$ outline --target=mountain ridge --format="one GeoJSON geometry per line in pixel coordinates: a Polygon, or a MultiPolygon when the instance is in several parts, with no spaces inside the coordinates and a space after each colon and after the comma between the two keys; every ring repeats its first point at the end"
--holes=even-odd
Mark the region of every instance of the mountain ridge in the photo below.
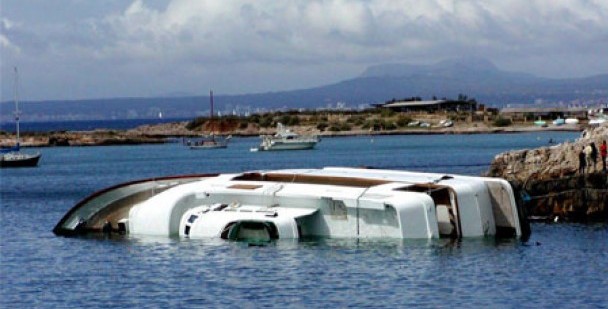
{"type": "MultiPolygon", "coordinates": [[[[513,103],[532,103],[537,100],[549,101],[596,100],[605,100],[608,96],[608,74],[602,74],[580,78],[556,79],[535,76],[527,73],[506,71],[499,68],[490,61],[484,58],[469,57],[449,59],[428,65],[396,64],[381,64],[368,67],[358,76],[323,86],[296,90],[234,95],[214,95],[216,109],[224,114],[234,111],[241,113],[263,112],[267,110],[286,109],[309,109],[322,108],[342,102],[353,107],[413,96],[425,98],[437,97],[456,98],[460,93],[476,99],[480,103],[498,107],[513,103]]],[[[47,120],[62,120],[156,118],[160,111],[165,118],[180,118],[200,116],[208,114],[210,98],[206,95],[192,96],[172,96],[179,93],[173,92],[166,96],[92,99],[80,100],[51,100],[31,102],[22,102],[23,119],[47,120]]],[[[3,121],[12,119],[12,102],[2,102],[0,106],[0,116],[3,121]]]]}

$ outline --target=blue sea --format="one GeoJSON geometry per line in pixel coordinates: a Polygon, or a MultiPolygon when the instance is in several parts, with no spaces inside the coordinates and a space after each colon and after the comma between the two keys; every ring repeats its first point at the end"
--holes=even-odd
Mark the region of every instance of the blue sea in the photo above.
{"type": "Polygon", "coordinates": [[[0,170],[1,209],[0,240],[0,308],[344,308],[348,307],[393,308],[415,307],[434,308],[608,308],[608,226],[604,224],[533,223],[531,239],[525,243],[516,240],[468,239],[457,242],[449,240],[378,240],[310,239],[302,241],[281,240],[263,247],[250,247],[244,243],[216,240],[198,240],[157,237],[131,237],[119,239],[57,237],[50,231],[63,215],[80,200],[97,190],[123,182],[157,176],[266,169],[334,166],[369,167],[480,175],[495,155],[508,150],[546,146],[548,141],[574,140],[580,134],[546,132],[518,134],[390,136],[325,138],[315,150],[283,152],[249,152],[260,140],[256,138],[234,138],[227,149],[192,151],[178,143],[158,145],[42,148],[26,150],[42,152],[42,159],[38,168],[0,170]]]}
{"type": "MultiPolygon", "coordinates": [[[[121,130],[130,129],[143,125],[149,125],[174,122],[187,121],[193,120],[191,118],[187,119],[175,118],[158,118],[154,119],[127,119],[105,120],[84,120],[62,121],[51,121],[29,122],[20,122],[20,131],[25,132],[41,132],[64,131],[89,131],[99,129],[121,130]]],[[[16,130],[16,124],[13,122],[0,123],[0,130],[2,131],[14,133],[16,130]]]]}

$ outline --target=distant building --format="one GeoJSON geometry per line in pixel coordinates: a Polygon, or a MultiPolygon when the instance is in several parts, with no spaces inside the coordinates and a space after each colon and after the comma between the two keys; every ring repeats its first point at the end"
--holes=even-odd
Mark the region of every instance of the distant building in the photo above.
{"type": "Polygon", "coordinates": [[[440,111],[443,112],[475,111],[477,108],[477,102],[474,100],[431,100],[427,101],[419,100],[395,100],[379,104],[375,104],[375,108],[384,108],[399,112],[427,112],[431,113],[440,111]]]}

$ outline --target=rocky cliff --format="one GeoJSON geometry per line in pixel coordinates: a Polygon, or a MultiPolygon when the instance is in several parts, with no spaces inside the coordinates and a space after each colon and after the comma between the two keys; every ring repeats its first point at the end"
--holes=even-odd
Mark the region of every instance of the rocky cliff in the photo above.
{"type": "Polygon", "coordinates": [[[575,221],[608,221],[608,174],[603,170],[599,148],[603,140],[608,140],[608,125],[586,129],[576,141],[538,149],[513,151],[499,154],[494,158],[487,176],[503,177],[512,184],[525,208],[531,218],[557,219],[575,221]],[[583,171],[579,169],[579,154],[583,148],[592,143],[599,149],[596,162],[591,161],[583,171]]]}

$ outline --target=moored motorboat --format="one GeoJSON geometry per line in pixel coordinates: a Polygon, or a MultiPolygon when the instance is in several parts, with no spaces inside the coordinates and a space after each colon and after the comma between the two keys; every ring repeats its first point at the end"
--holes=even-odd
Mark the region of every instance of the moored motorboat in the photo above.
{"type": "MultiPolygon", "coordinates": [[[[227,148],[230,140],[232,136],[230,135],[226,137],[218,137],[214,134],[209,135],[211,136],[199,138],[194,140],[189,140],[183,143],[192,150],[207,149],[218,149],[227,148]]],[[[212,129],[213,129],[214,119],[214,110],[213,91],[210,91],[209,100],[210,98],[210,111],[209,122],[212,129]]]]}
{"type": "Polygon", "coordinates": [[[307,236],[348,238],[417,238],[506,236],[511,237],[528,237],[529,227],[516,202],[511,186],[504,179],[384,170],[345,168],[286,170],[256,171],[243,173],[184,176],[138,181],[116,186],[96,193],[74,206],[61,220],[54,229],[54,234],[67,236],[94,233],[212,238],[247,240],[295,239],[307,236]]]}
{"type": "Polygon", "coordinates": [[[8,148],[0,149],[0,168],[27,167],[36,167],[41,157],[41,153],[26,153],[21,151],[20,140],[20,115],[18,95],[18,72],[16,67],[14,68],[15,80],[15,123],[16,127],[15,146],[8,148]]]}
{"type": "Polygon", "coordinates": [[[41,155],[40,153],[26,153],[20,151],[16,152],[11,152],[5,153],[0,156],[0,167],[36,167],[40,159],[41,155]]]}
{"type": "Polygon", "coordinates": [[[186,142],[190,149],[196,150],[197,149],[210,149],[227,148],[229,140],[231,139],[231,135],[224,138],[218,138],[214,136],[210,136],[212,137],[204,138],[199,140],[191,141],[186,142]]]}
{"type": "Polygon", "coordinates": [[[579,120],[576,118],[566,118],[565,120],[565,124],[570,125],[574,125],[579,124],[579,120]]]}
{"type": "Polygon", "coordinates": [[[261,135],[262,141],[259,147],[252,149],[252,151],[263,151],[286,150],[301,150],[312,149],[321,140],[316,136],[306,136],[297,134],[286,128],[281,123],[277,123],[277,132],[273,135],[261,135]]]}

